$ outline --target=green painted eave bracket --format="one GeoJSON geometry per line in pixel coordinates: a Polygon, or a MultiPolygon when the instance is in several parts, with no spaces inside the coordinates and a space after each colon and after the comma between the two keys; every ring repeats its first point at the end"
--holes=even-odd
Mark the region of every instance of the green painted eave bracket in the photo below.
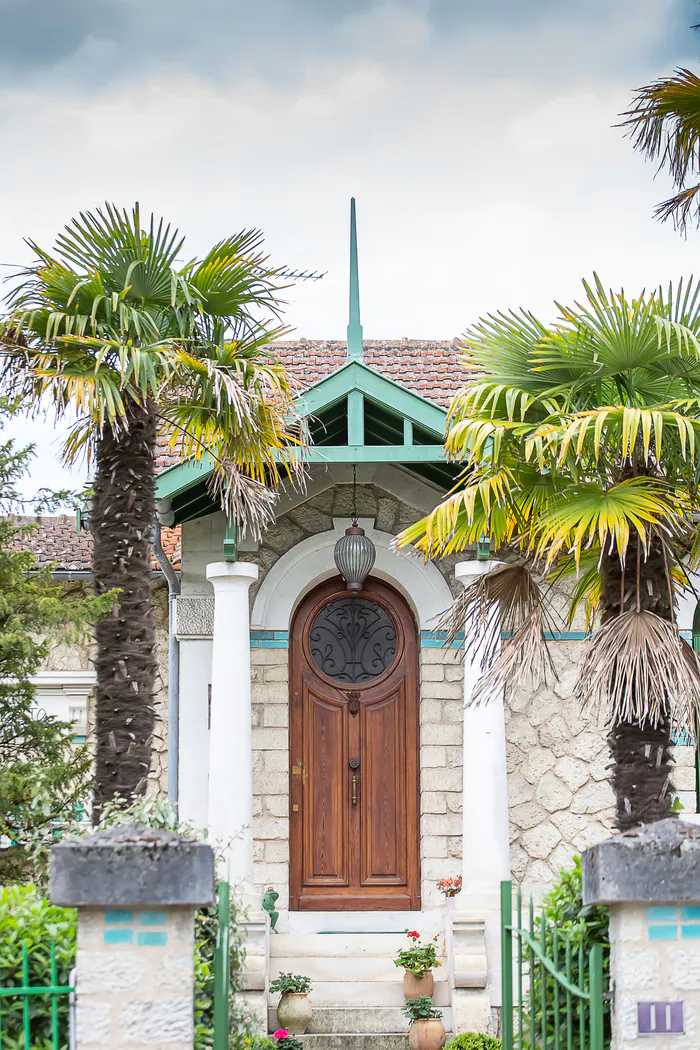
{"type": "Polygon", "coordinates": [[[237,560],[237,529],[235,521],[228,519],[226,526],[225,535],[223,543],[223,551],[224,561],[229,562],[233,562],[237,560]]]}

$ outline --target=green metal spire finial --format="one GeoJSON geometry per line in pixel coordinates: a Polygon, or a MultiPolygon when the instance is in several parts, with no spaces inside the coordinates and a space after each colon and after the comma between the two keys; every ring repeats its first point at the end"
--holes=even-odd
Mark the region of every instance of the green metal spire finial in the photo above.
{"type": "Polygon", "coordinates": [[[351,200],[350,219],[350,271],[349,294],[349,323],[347,327],[347,361],[363,361],[363,332],[360,320],[359,282],[358,273],[357,238],[355,200],[354,196],[351,200]]]}

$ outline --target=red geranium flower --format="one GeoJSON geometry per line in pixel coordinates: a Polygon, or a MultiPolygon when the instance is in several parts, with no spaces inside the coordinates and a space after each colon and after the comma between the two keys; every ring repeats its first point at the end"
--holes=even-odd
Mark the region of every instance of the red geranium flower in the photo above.
{"type": "Polygon", "coordinates": [[[406,934],[409,938],[414,940],[419,939],[420,935],[418,931],[411,931],[406,934]]]}
{"type": "Polygon", "coordinates": [[[288,1037],[289,1034],[288,1031],[281,1028],[274,1032],[274,1039],[280,1039],[288,1037]]]}

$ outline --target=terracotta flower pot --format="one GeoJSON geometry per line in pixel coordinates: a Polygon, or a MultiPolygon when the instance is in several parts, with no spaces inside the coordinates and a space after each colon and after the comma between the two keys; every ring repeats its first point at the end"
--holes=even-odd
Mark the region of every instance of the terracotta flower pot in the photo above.
{"type": "Polygon", "coordinates": [[[299,993],[289,992],[282,995],[277,1007],[277,1016],[280,1026],[288,1031],[290,1035],[301,1035],[305,1033],[311,1021],[312,1015],[312,1008],[308,998],[308,993],[299,993]]]}
{"type": "Polygon", "coordinates": [[[404,974],[403,986],[404,1000],[425,996],[432,997],[434,990],[434,977],[431,970],[427,970],[420,974],[415,974],[407,970],[404,974]]]}
{"type": "Polygon", "coordinates": [[[412,1022],[409,1031],[409,1044],[410,1050],[441,1050],[446,1041],[446,1031],[442,1020],[438,1018],[419,1019],[412,1022]]]}

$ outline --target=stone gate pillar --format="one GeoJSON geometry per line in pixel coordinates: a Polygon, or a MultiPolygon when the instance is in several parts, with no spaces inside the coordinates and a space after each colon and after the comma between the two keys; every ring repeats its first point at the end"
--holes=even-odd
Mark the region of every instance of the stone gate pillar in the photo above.
{"type": "Polygon", "coordinates": [[[610,913],[612,1016],[612,1050],[632,1050],[633,1046],[651,1050],[696,1050],[700,1044],[700,826],[680,819],[670,818],[618,835],[583,852],[583,899],[585,905],[608,904],[610,913]]]}
{"type": "Polygon", "coordinates": [[[215,902],[214,859],[211,847],[168,832],[130,824],[51,847],[50,897],[53,904],[78,908],[78,930],[76,964],[76,1050],[183,1050],[193,1050],[194,908],[215,902]]]}

